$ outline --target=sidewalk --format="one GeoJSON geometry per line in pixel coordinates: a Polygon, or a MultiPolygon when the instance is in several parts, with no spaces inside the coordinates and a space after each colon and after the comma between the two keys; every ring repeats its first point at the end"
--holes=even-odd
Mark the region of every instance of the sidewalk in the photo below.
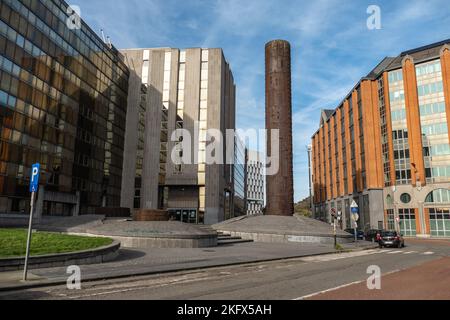
{"type": "MultiPolygon", "coordinates": [[[[115,261],[107,263],[81,266],[82,282],[109,279],[193,270],[225,266],[287,259],[336,253],[332,246],[315,245],[257,243],[245,243],[236,245],[210,248],[181,249],[121,249],[119,256],[115,261]]],[[[39,269],[30,271],[30,281],[26,283],[22,282],[22,272],[8,272],[0,273],[0,291],[6,291],[53,285],[65,284],[69,276],[66,272],[66,267],[39,269]]],[[[360,242],[356,244],[341,245],[346,250],[364,250],[374,248],[378,245],[368,242],[360,242]]]]}

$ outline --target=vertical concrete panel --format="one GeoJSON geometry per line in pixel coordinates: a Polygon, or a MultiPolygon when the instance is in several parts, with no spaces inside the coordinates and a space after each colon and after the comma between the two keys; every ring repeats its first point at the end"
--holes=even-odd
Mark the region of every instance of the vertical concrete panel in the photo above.
{"type": "MultiPolygon", "coordinates": [[[[208,92],[208,104],[207,125],[208,129],[214,129],[221,130],[221,116],[224,105],[229,101],[229,92],[226,92],[226,75],[224,65],[224,61],[221,49],[209,49],[208,92]]],[[[213,224],[223,220],[223,211],[220,215],[221,207],[220,201],[221,185],[221,180],[223,177],[220,173],[221,166],[216,164],[206,166],[206,201],[205,224],[213,224]]],[[[219,152],[223,150],[215,150],[219,152]]]]}
{"type": "Polygon", "coordinates": [[[201,49],[186,49],[186,67],[185,90],[184,117],[184,129],[189,130],[192,138],[191,148],[192,152],[192,165],[184,165],[182,174],[178,175],[177,180],[177,184],[198,185],[198,165],[194,161],[198,154],[198,137],[195,137],[195,123],[199,121],[200,93],[201,60],[201,49]]]}
{"type": "Polygon", "coordinates": [[[125,135],[123,164],[121,194],[121,207],[133,209],[134,205],[135,180],[136,172],[136,159],[138,135],[139,107],[140,103],[141,87],[142,82],[141,75],[137,72],[142,72],[143,56],[143,50],[128,50],[123,52],[125,59],[125,63],[130,70],[129,89],[127,103],[126,128],[125,135]]]}
{"type": "Polygon", "coordinates": [[[158,209],[158,188],[159,172],[160,150],[160,145],[162,98],[164,75],[164,66],[165,50],[160,50],[155,50],[150,52],[150,65],[149,72],[150,72],[147,98],[149,102],[147,106],[145,121],[145,137],[144,154],[141,203],[141,207],[145,209],[158,209]]]}
{"type": "Polygon", "coordinates": [[[169,110],[168,115],[168,156],[166,166],[166,185],[172,184],[177,177],[174,171],[175,170],[175,166],[171,158],[171,152],[175,146],[175,142],[172,142],[171,139],[172,134],[176,128],[177,114],[178,89],[179,75],[179,59],[180,51],[177,49],[172,49],[171,77],[170,84],[169,110]]]}
{"type": "Polygon", "coordinates": [[[378,221],[385,221],[384,212],[384,207],[383,190],[370,190],[369,193],[369,204],[370,220],[371,228],[376,229],[378,228],[378,221]]]}

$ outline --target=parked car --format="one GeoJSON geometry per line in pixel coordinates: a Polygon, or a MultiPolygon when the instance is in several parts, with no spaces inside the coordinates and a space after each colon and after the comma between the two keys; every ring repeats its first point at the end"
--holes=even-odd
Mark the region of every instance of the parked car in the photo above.
{"type": "Polygon", "coordinates": [[[402,235],[395,231],[384,231],[381,233],[381,237],[379,243],[380,247],[390,247],[401,248],[405,247],[405,241],[402,235]]]}
{"type": "MultiPolygon", "coordinates": [[[[357,239],[360,240],[365,240],[365,235],[363,231],[359,230],[357,230],[357,239]]],[[[355,234],[355,233],[354,229],[346,229],[345,232],[350,233],[354,238],[355,234]]]]}
{"type": "Polygon", "coordinates": [[[365,240],[368,241],[374,242],[378,242],[377,235],[379,234],[380,236],[383,231],[383,230],[376,229],[372,229],[368,231],[365,236],[365,240]]]}

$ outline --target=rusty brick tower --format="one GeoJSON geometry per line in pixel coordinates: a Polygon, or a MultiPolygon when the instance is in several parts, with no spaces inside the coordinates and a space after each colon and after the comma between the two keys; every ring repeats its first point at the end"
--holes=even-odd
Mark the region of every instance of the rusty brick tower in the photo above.
{"type": "Polygon", "coordinates": [[[266,58],[266,126],[269,136],[267,144],[267,155],[273,157],[271,147],[270,130],[275,129],[279,129],[280,140],[279,169],[278,173],[267,177],[267,202],[266,215],[293,216],[294,212],[293,181],[293,163],[292,140],[292,105],[291,82],[291,48],[289,42],[282,40],[275,40],[266,44],[265,50],[266,58]]]}

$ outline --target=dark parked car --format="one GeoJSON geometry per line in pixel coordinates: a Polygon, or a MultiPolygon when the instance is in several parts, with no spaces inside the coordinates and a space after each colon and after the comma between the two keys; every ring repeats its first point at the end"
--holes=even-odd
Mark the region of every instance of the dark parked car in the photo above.
{"type": "MultiPolygon", "coordinates": [[[[360,240],[365,240],[365,235],[363,231],[357,230],[357,239],[360,240]]],[[[355,237],[355,233],[354,229],[346,229],[345,232],[349,233],[354,237],[355,237]]]]}
{"type": "Polygon", "coordinates": [[[365,236],[365,240],[368,241],[374,242],[378,242],[377,235],[382,233],[383,231],[384,230],[372,229],[368,231],[365,236]]]}
{"type": "Polygon", "coordinates": [[[405,243],[404,239],[402,235],[395,231],[384,231],[381,233],[381,237],[379,243],[380,247],[390,247],[401,248],[405,247],[405,243]]]}

